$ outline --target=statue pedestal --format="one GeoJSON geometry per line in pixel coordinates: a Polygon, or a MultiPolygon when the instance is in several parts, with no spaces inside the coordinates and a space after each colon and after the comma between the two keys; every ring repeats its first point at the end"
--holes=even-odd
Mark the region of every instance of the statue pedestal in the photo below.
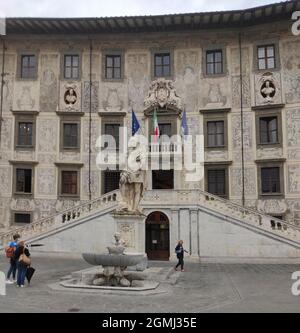
{"type": "Polygon", "coordinates": [[[145,222],[146,216],[142,215],[132,214],[123,214],[113,213],[112,216],[114,218],[116,225],[116,231],[121,234],[121,238],[125,243],[126,251],[125,249],[125,254],[143,255],[145,258],[142,263],[137,266],[138,267],[130,268],[127,270],[136,270],[141,271],[145,270],[148,266],[148,261],[146,253],[146,244],[145,233],[146,235],[145,226],[145,222]]]}

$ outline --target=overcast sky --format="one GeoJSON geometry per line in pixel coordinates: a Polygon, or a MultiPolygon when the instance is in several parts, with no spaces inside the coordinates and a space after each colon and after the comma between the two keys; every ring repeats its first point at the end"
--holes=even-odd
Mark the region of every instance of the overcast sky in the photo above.
{"type": "Polygon", "coordinates": [[[233,9],[243,9],[281,1],[271,0],[272,1],[264,0],[0,0],[0,12],[7,17],[94,17],[113,16],[136,15],[146,15],[165,14],[206,11],[217,11],[233,9]]]}

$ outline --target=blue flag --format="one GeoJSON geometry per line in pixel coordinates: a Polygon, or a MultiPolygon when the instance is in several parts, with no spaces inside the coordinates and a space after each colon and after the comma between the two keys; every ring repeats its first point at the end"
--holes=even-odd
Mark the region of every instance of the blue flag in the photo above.
{"type": "Polygon", "coordinates": [[[183,113],[181,128],[182,134],[184,137],[189,135],[189,130],[187,122],[187,118],[186,111],[184,111],[184,115],[183,113]]]}
{"type": "Polygon", "coordinates": [[[132,112],[132,136],[136,136],[134,135],[139,131],[140,127],[139,121],[138,120],[133,110],[132,112]]]}

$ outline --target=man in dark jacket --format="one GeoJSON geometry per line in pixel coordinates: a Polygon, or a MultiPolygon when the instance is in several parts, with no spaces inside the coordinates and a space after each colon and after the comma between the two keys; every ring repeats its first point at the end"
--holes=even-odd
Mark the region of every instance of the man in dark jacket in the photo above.
{"type": "Polygon", "coordinates": [[[31,257],[30,256],[29,250],[25,247],[25,243],[22,241],[18,243],[19,246],[18,246],[15,252],[15,259],[17,263],[18,270],[17,279],[17,286],[23,288],[25,283],[26,274],[28,266],[28,265],[23,262],[19,260],[21,255],[25,254],[27,257],[31,257]]]}

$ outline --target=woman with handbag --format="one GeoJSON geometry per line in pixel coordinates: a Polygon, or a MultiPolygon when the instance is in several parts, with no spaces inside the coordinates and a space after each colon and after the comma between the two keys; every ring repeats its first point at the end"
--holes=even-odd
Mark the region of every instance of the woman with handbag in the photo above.
{"type": "Polygon", "coordinates": [[[18,272],[17,275],[17,286],[22,288],[24,287],[27,269],[31,264],[30,254],[28,249],[25,246],[25,242],[21,241],[16,251],[15,252],[15,259],[17,263],[18,272]]]}

